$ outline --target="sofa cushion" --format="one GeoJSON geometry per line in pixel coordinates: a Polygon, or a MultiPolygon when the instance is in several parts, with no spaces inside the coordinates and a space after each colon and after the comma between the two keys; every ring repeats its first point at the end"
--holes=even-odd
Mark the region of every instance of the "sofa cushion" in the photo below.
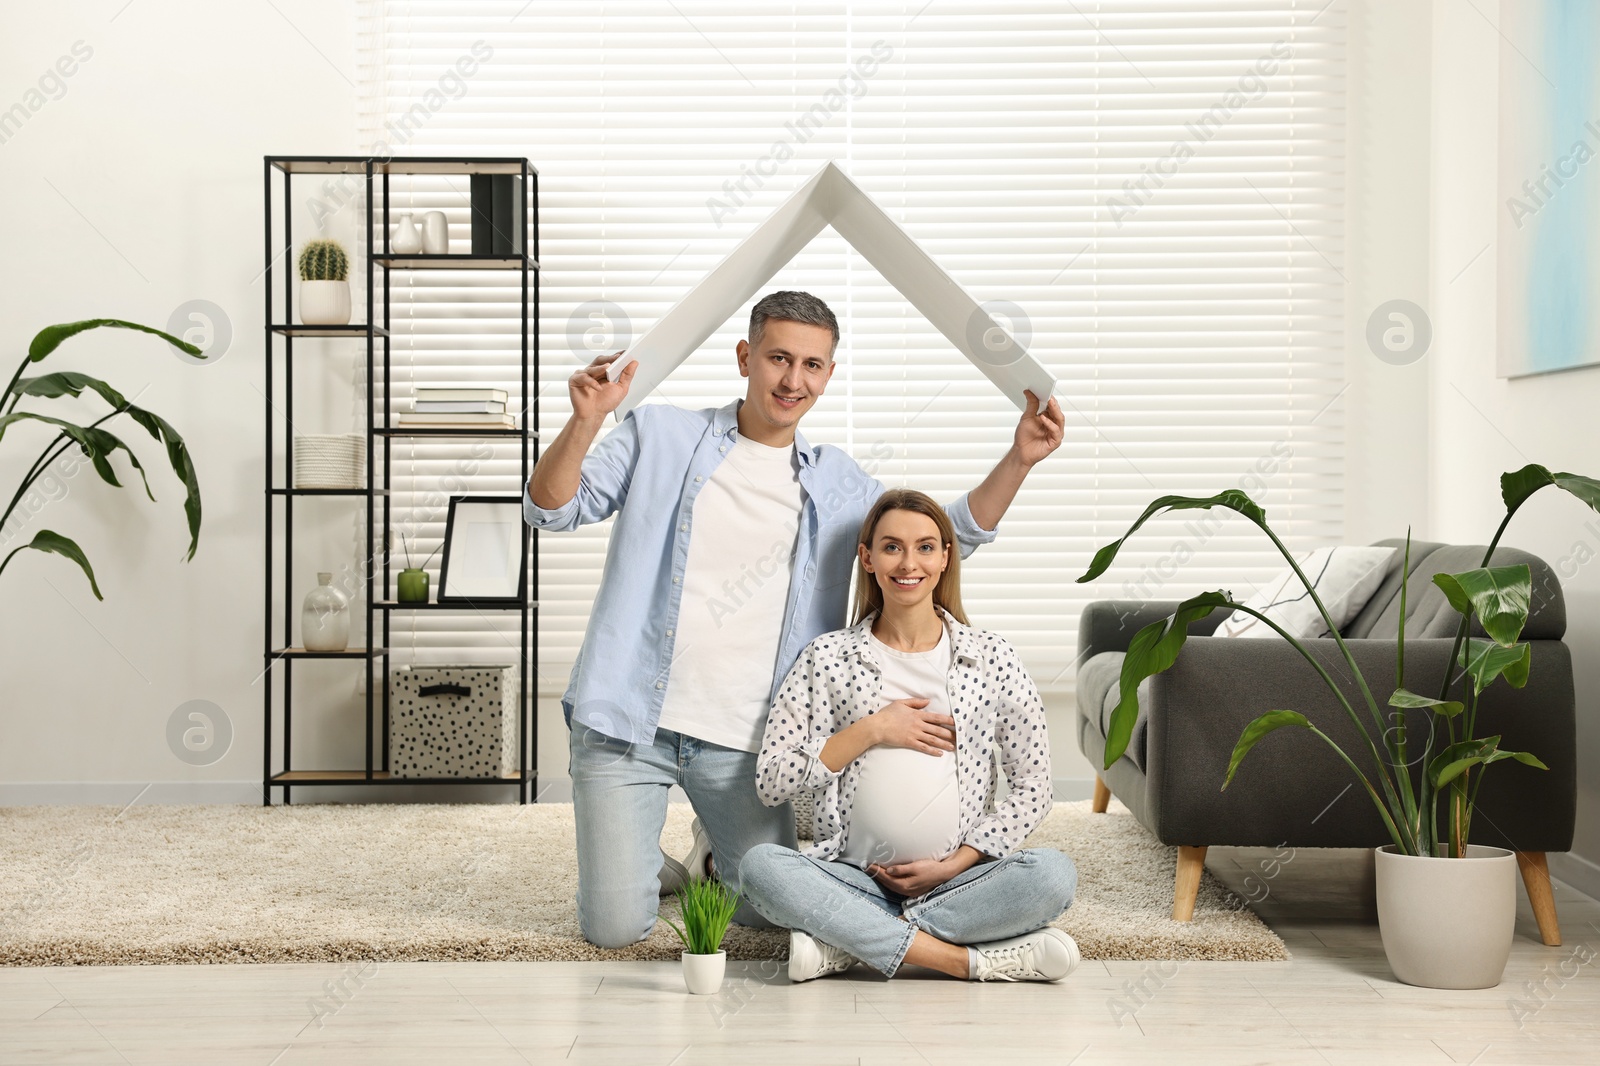
{"type": "MultiPolygon", "coordinates": [[[[1080,716],[1086,719],[1103,739],[1108,730],[1112,713],[1120,701],[1120,675],[1125,653],[1117,650],[1095,654],[1079,668],[1076,681],[1076,699],[1080,716]]],[[[1139,711],[1125,755],[1142,771],[1145,767],[1145,760],[1150,684],[1148,677],[1138,688],[1139,711]]]]}
{"type": "MultiPolygon", "coordinates": [[[[1326,609],[1335,628],[1342,628],[1360,612],[1382,583],[1395,558],[1395,549],[1387,547],[1337,546],[1316,549],[1297,558],[1296,563],[1326,609]]],[[[1245,605],[1263,614],[1295,638],[1313,638],[1328,635],[1328,626],[1307,588],[1293,568],[1286,567],[1254,593],[1245,605]]],[[[1219,626],[1214,635],[1222,637],[1277,639],[1279,633],[1254,615],[1238,610],[1219,626]]]]}
{"type": "MultiPolygon", "coordinates": [[[[1374,542],[1376,547],[1392,547],[1397,549],[1388,566],[1382,582],[1358,614],[1341,629],[1341,635],[1348,640],[1368,637],[1374,624],[1392,602],[1396,601],[1402,581],[1401,566],[1405,558],[1406,542],[1404,538],[1391,538],[1374,542]]],[[[1444,545],[1440,543],[1414,540],[1410,542],[1409,562],[1413,573],[1431,553],[1444,545]]]]}

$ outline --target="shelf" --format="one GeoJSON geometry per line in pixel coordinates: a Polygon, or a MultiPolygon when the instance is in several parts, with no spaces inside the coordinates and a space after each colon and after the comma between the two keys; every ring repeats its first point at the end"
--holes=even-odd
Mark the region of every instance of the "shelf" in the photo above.
{"type": "Polygon", "coordinates": [[[373,433],[378,436],[399,437],[501,437],[516,439],[525,434],[532,439],[538,439],[537,432],[521,429],[508,429],[501,427],[474,428],[470,426],[412,426],[408,427],[375,427],[373,433]]]}
{"type": "Polygon", "coordinates": [[[421,603],[390,601],[376,601],[371,605],[377,609],[388,610],[510,610],[531,607],[537,609],[539,605],[538,600],[517,602],[450,603],[442,604],[432,601],[421,603]]]}
{"type": "Polygon", "coordinates": [[[273,659],[362,659],[384,654],[388,650],[383,648],[347,648],[342,651],[332,652],[310,651],[302,647],[277,648],[268,653],[267,657],[273,659]]]}
{"type": "MultiPolygon", "coordinates": [[[[366,337],[370,328],[364,324],[324,325],[274,324],[269,327],[274,334],[293,337],[366,337]]],[[[370,329],[374,336],[385,337],[389,335],[389,331],[383,327],[374,325],[370,329]]]]}
{"type": "MultiPolygon", "coordinates": [[[[384,748],[393,742],[390,692],[383,677],[370,678],[347,725],[364,731],[363,753],[300,760],[307,765],[353,763],[361,769],[290,770],[294,741],[305,736],[294,719],[322,713],[330,695],[338,698],[344,669],[313,669],[315,685],[293,685],[294,660],[345,660],[368,672],[406,651],[395,645],[317,653],[302,647],[270,647],[275,638],[294,639],[287,626],[298,608],[293,579],[304,566],[303,520],[334,529],[358,512],[369,517],[368,545],[390,544],[410,480],[391,480],[409,452],[441,457],[518,452],[525,467],[537,457],[539,414],[539,175],[527,159],[501,156],[383,156],[366,155],[264,155],[266,329],[265,390],[265,559],[263,588],[267,629],[261,685],[264,719],[262,804],[291,800],[292,786],[343,787],[367,785],[511,785],[520,803],[537,802],[539,724],[536,700],[524,700],[517,710],[517,771],[479,776],[399,777],[384,748]],[[390,377],[396,337],[407,335],[390,288],[424,280],[453,287],[512,284],[521,271],[521,304],[500,322],[494,347],[521,374],[527,406],[507,421],[477,422],[468,413],[444,415],[460,421],[411,423],[403,397],[410,389],[390,377]],[[352,208],[357,230],[376,237],[348,254],[361,256],[367,268],[351,283],[351,304],[366,321],[331,325],[295,323],[293,236],[304,242],[297,200],[331,181],[347,191],[367,190],[352,208]],[[398,253],[384,236],[392,204],[412,191],[451,196],[463,208],[471,202],[470,174],[512,176],[525,208],[519,253],[469,254],[514,242],[446,245],[454,254],[398,253]],[[370,370],[356,391],[366,397],[367,413],[359,420],[367,452],[360,470],[334,471],[301,487],[292,466],[295,410],[291,405],[306,367],[313,386],[333,368],[318,366],[336,347],[347,356],[364,350],[370,370]],[[296,338],[355,338],[357,345],[307,346],[305,359],[269,358],[275,350],[292,355],[296,338]],[[315,495],[364,502],[364,510],[341,503],[302,510],[293,499],[315,495]],[[421,273],[417,271],[488,271],[492,274],[421,273]],[[333,474],[354,475],[342,486],[333,474]],[[287,455],[275,460],[281,438],[287,455]]],[[[519,597],[471,602],[370,602],[370,596],[397,596],[398,562],[383,548],[365,562],[371,578],[362,608],[367,628],[353,639],[387,641],[392,622],[414,626],[423,612],[460,614],[459,620],[425,615],[449,629],[486,617],[509,642],[513,625],[522,639],[522,691],[530,695],[538,649],[536,585],[526,579],[537,558],[537,537],[524,529],[525,565],[519,597]]],[[[466,307],[450,316],[459,330],[474,331],[466,307]]]]}
{"type": "Polygon", "coordinates": [[[373,262],[391,269],[520,269],[525,264],[533,271],[539,271],[538,261],[529,256],[513,254],[376,254],[371,257],[373,262]]]}
{"type": "Polygon", "coordinates": [[[525,168],[528,174],[538,176],[538,170],[521,157],[393,157],[375,164],[375,173],[426,175],[433,174],[522,174],[525,168]]]}
{"type": "Polygon", "coordinates": [[[399,157],[385,158],[362,156],[267,156],[267,162],[286,174],[364,174],[367,162],[372,161],[374,175],[391,174],[442,175],[491,174],[523,174],[525,166],[528,174],[537,176],[538,171],[524,159],[516,157],[399,157]]]}
{"type": "Polygon", "coordinates": [[[468,778],[464,777],[396,777],[391,772],[374,770],[370,780],[364,770],[344,770],[340,771],[285,771],[271,776],[269,780],[272,785],[362,784],[517,784],[533,780],[531,775],[524,773],[502,776],[468,778]]]}
{"type": "Polygon", "coordinates": [[[267,156],[267,161],[285,174],[364,174],[369,157],[359,156],[267,156]]]}

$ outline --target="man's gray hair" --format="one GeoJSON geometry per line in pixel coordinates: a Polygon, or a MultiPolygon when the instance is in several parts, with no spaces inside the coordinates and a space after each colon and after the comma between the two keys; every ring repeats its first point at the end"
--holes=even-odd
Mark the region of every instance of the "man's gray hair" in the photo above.
{"type": "Polygon", "coordinates": [[[823,301],[808,293],[796,291],[778,291],[766,295],[755,304],[751,311],[748,341],[753,348],[759,346],[767,320],[772,319],[797,322],[828,329],[833,337],[830,353],[837,347],[840,336],[839,326],[833,313],[823,301]]]}

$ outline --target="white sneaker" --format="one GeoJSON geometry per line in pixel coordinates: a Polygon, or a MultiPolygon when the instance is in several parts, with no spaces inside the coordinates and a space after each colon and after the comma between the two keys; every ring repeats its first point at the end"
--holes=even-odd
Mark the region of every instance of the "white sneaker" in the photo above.
{"type": "Polygon", "coordinates": [[[842,950],[817,939],[800,930],[791,930],[788,975],[790,982],[801,982],[847,970],[859,960],[842,950]]]}
{"type": "Polygon", "coordinates": [[[690,879],[688,871],[679,861],[669,856],[663,850],[662,855],[662,865],[658,873],[659,895],[663,897],[671,896],[687,885],[690,879]]]}
{"type": "Polygon", "coordinates": [[[711,854],[711,842],[699,818],[694,818],[692,824],[693,839],[689,853],[681,862],[662,852],[662,865],[658,873],[659,895],[664,897],[673,895],[695,878],[707,878],[711,876],[709,859],[711,854]]]}
{"type": "Polygon", "coordinates": [[[1059,981],[1075,970],[1082,958],[1075,942],[1068,934],[1054,927],[1046,927],[1028,934],[1000,941],[971,946],[974,964],[969,979],[979,981],[1059,981]]]}
{"type": "Polygon", "coordinates": [[[681,863],[687,872],[688,878],[710,878],[712,874],[710,860],[712,853],[711,841],[700,819],[697,817],[692,820],[692,842],[689,852],[681,863]]]}

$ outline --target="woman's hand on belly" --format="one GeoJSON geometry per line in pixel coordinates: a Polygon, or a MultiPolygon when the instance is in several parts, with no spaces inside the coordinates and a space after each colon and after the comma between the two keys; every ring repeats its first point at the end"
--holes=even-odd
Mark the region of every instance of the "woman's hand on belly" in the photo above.
{"type": "Polygon", "coordinates": [[[927,859],[885,866],[877,864],[866,866],[866,872],[883,887],[906,897],[919,896],[939,886],[975,865],[982,859],[982,853],[967,845],[963,845],[943,860],[927,859]]]}

